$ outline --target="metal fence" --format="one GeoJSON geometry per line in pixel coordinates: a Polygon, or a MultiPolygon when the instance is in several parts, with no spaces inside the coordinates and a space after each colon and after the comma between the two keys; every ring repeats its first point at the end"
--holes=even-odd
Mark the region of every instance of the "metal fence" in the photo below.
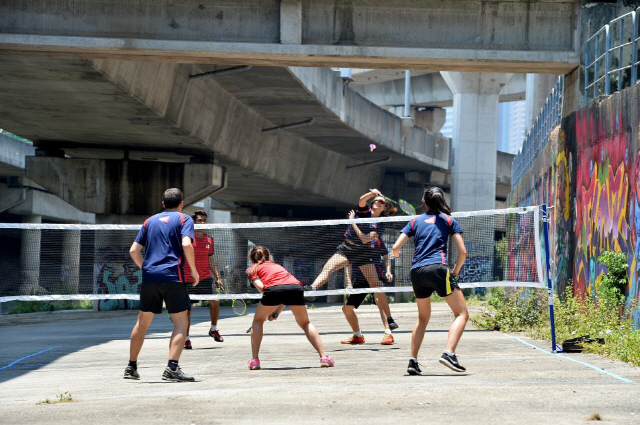
{"type": "Polygon", "coordinates": [[[564,86],[564,77],[560,76],[557,81],[555,86],[551,91],[533,125],[524,138],[523,144],[519,152],[512,163],[511,176],[511,189],[513,190],[517,185],[525,172],[531,168],[536,158],[548,143],[550,133],[554,128],[560,124],[562,116],[562,102],[564,86]]]}
{"type": "Polygon", "coordinates": [[[640,18],[637,18],[640,7],[635,11],[627,13],[611,21],[586,41],[585,46],[585,64],[584,73],[585,81],[584,92],[585,103],[601,95],[610,95],[611,93],[636,84],[638,73],[638,27],[640,18]]]}

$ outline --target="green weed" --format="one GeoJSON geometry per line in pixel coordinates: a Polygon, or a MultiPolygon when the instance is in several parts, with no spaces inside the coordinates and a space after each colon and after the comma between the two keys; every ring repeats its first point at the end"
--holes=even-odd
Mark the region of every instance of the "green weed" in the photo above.
{"type": "Polygon", "coordinates": [[[62,310],[68,310],[85,309],[89,310],[93,308],[93,301],[89,300],[76,301],[68,300],[62,301],[18,301],[13,306],[9,308],[9,314],[15,314],[39,312],[46,312],[62,310]]]}
{"type": "Polygon", "coordinates": [[[37,402],[36,405],[53,404],[72,402],[74,401],[73,397],[72,396],[69,392],[65,392],[61,394],[60,394],[53,399],[54,400],[47,399],[37,402]]]}

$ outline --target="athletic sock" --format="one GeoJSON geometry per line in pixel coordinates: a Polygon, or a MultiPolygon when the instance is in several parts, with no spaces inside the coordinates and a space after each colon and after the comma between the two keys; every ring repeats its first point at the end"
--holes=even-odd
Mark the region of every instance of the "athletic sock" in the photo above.
{"type": "Polygon", "coordinates": [[[190,336],[186,336],[185,342],[186,341],[190,341],[190,336]]]}
{"type": "Polygon", "coordinates": [[[448,355],[451,356],[455,355],[456,354],[447,350],[444,350],[443,353],[448,355]]]}
{"type": "Polygon", "coordinates": [[[176,360],[169,360],[168,362],[168,366],[172,371],[176,371],[176,370],[178,366],[178,361],[176,360]]]}
{"type": "Polygon", "coordinates": [[[212,324],[210,329],[211,331],[215,331],[217,330],[217,326],[213,325],[212,324]]]}
{"type": "Polygon", "coordinates": [[[417,358],[413,357],[409,357],[411,358],[409,359],[417,362],[417,358]]]}
{"type": "Polygon", "coordinates": [[[385,334],[392,334],[392,331],[388,328],[387,327],[384,331],[385,334]]]}
{"type": "Polygon", "coordinates": [[[356,332],[353,332],[353,335],[357,337],[362,337],[362,335],[360,331],[356,332]]]}
{"type": "Polygon", "coordinates": [[[129,366],[130,366],[135,370],[137,370],[137,361],[129,361],[128,367],[129,366]]]}

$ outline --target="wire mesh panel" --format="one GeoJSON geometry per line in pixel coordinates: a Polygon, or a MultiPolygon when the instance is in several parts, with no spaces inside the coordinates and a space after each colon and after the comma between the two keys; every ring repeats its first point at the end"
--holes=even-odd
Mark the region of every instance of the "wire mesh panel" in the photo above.
{"type": "MultiPolygon", "coordinates": [[[[98,300],[137,300],[142,282],[142,273],[129,256],[129,249],[140,227],[115,225],[0,224],[0,272],[4,278],[0,282],[0,301],[25,300],[91,299],[98,300]]],[[[261,296],[248,280],[246,271],[249,266],[248,254],[255,245],[262,245],[270,250],[273,261],[282,265],[304,285],[311,284],[345,238],[345,232],[355,224],[366,234],[375,228],[377,245],[365,244],[368,262],[379,265],[384,264],[385,247],[390,251],[402,230],[413,217],[397,217],[347,220],[237,224],[198,224],[195,229],[211,237],[215,246],[214,258],[223,282],[225,294],[216,294],[213,286],[198,295],[192,295],[193,299],[238,298],[257,298],[261,296]]],[[[500,286],[544,286],[540,263],[538,206],[524,208],[458,213],[452,215],[461,225],[468,254],[460,275],[463,287],[500,286]]],[[[403,248],[400,258],[392,260],[393,279],[382,288],[346,289],[343,269],[337,270],[317,295],[383,291],[390,292],[408,292],[412,290],[409,278],[414,250],[412,238],[403,248]]],[[[449,240],[449,252],[443,254],[452,266],[456,262],[457,252],[449,240]]],[[[416,221],[426,216],[416,216],[416,221]]]]}

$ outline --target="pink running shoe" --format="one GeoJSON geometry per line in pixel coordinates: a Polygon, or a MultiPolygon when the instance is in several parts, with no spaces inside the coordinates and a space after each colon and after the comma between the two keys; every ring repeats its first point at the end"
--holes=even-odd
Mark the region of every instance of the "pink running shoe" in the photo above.
{"type": "Polygon", "coordinates": [[[321,357],[320,362],[320,367],[323,368],[330,367],[334,367],[335,363],[333,359],[331,357],[327,356],[323,357],[321,357]]]}
{"type": "Polygon", "coordinates": [[[248,363],[249,369],[252,370],[260,370],[260,360],[256,358],[257,359],[251,359],[248,363]]]}

